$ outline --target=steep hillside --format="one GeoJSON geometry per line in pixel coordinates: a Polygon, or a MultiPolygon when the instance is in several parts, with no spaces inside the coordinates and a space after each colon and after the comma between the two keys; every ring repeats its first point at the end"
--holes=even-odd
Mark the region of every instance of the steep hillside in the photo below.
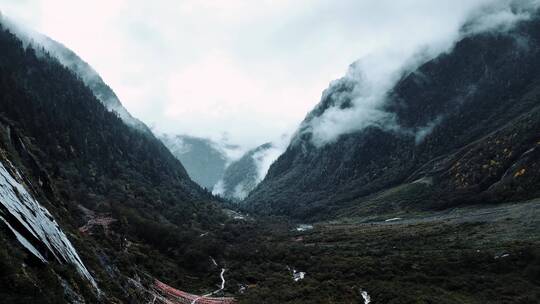
{"type": "Polygon", "coordinates": [[[208,139],[182,135],[173,136],[163,135],[160,138],[176,158],[180,160],[185,167],[190,177],[201,186],[211,191],[223,175],[227,164],[229,160],[225,152],[218,144],[208,139]]]}
{"type": "Polygon", "coordinates": [[[10,31],[14,33],[22,40],[24,45],[29,45],[33,47],[39,56],[45,56],[44,52],[55,58],[62,64],[72,71],[91,89],[94,94],[106,107],[110,111],[114,112],[127,124],[149,134],[151,133],[150,129],[143,123],[139,120],[133,117],[124,107],[112,89],[106,84],[98,73],[86,62],[75,53],[60,43],[48,37],[14,22],[5,17],[0,16],[0,20],[10,31]]]}
{"type": "MultiPolygon", "coordinates": [[[[538,195],[540,134],[539,21],[533,21],[515,29],[510,35],[481,35],[461,41],[452,53],[445,54],[403,77],[390,93],[384,110],[395,120],[391,126],[380,123],[321,145],[314,142],[312,121],[331,109],[352,107],[349,97],[357,84],[349,79],[339,81],[327,91],[320,106],[310,114],[285,154],[272,167],[267,179],[246,202],[262,211],[311,219],[332,217],[331,221],[301,225],[288,217],[247,215],[223,208],[214,197],[191,180],[182,165],[161,142],[150,133],[134,128],[98,98],[100,92],[83,80],[78,72],[45,50],[26,43],[0,25],[0,299],[1,303],[277,303],[311,304],[344,303],[540,303],[540,199],[520,201],[538,195]],[[501,202],[506,204],[447,207],[467,203],[501,202]]],[[[265,145],[245,155],[247,175],[254,173],[253,160],[266,162],[257,169],[267,168],[271,147],[265,145]]]]}
{"type": "MultiPolygon", "coordinates": [[[[0,230],[0,255],[4,271],[0,274],[0,288],[3,299],[11,303],[48,303],[75,302],[85,299],[87,303],[133,301],[129,281],[136,274],[149,273],[167,281],[184,280],[189,273],[208,265],[204,260],[211,254],[218,258],[220,242],[209,236],[203,239],[198,238],[202,231],[213,231],[225,218],[212,196],[190,180],[182,165],[161,142],[150,134],[129,126],[101,103],[92,90],[80,77],[42,49],[36,50],[31,46],[24,47],[23,42],[2,25],[0,32],[0,154],[2,182],[0,218],[6,223],[0,230]],[[87,276],[93,277],[101,293],[92,288],[87,276]],[[51,267],[42,267],[47,262],[51,267]]],[[[185,282],[184,286],[206,283],[202,277],[196,282],[185,282]]]]}
{"type": "Polygon", "coordinates": [[[341,135],[334,141],[322,145],[315,143],[312,122],[328,111],[351,108],[358,81],[347,77],[337,81],[324,93],[321,103],[307,117],[287,151],[272,166],[266,178],[244,202],[253,210],[276,214],[286,214],[301,218],[319,218],[339,214],[364,214],[387,211],[398,212],[410,210],[441,208],[474,202],[500,202],[505,200],[534,198],[540,196],[540,26],[538,15],[530,20],[522,22],[510,30],[472,35],[458,42],[452,51],[442,54],[411,72],[405,73],[395,87],[388,92],[382,108],[392,123],[380,121],[358,131],[341,135]]]}

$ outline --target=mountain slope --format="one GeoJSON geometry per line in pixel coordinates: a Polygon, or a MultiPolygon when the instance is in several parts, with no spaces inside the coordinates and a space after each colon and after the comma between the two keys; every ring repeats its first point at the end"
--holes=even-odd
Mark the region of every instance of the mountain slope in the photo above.
{"type": "MultiPolygon", "coordinates": [[[[150,134],[129,126],[106,107],[80,77],[42,49],[35,50],[32,46],[26,47],[20,39],[2,26],[0,30],[0,46],[2,53],[0,60],[0,161],[17,180],[18,190],[1,198],[18,196],[19,200],[13,200],[15,208],[23,208],[24,201],[39,211],[33,216],[57,223],[59,231],[45,236],[42,242],[32,236],[31,231],[19,225],[32,220],[32,216],[25,216],[26,220],[15,221],[4,208],[0,213],[7,222],[0,230],[0,241],[3,272],[0,276],[2,298],[13,303],[52,303],[85,301],[90,303],[105,302],[134,301],[130,279],[137,273],[149,273],[168,281],[183,280],[186,275],[208,264],[202,259],[211,254],[219,258],[214,246],[221,246],[211,235],[204,239],[198,238],[202,231],[216,230],[225,217],[209,192],[205,191],[192,181],[181,164],[160,141],[150,134]],[[53,235],[65,235],[103,293],[94,292],[73,267],[53,258],[64,245],[48,250],[42,245],[61,239],[53,235]],[[32,248],[36,248],[44,259],[49,266],[45,268],[40,258],[32,258],[32,248]],[[17,233],[30,242],[30,247],[17,233]]],[[[42,224],[49,228],[55,224],[42,224]]]]}
{"type": "Polygon", "coordinates": [[[160,137],[163,142],[169,149],[176,158],[180,160],[185,167],[190,177],[201,186],[207,189],[212,190],[216,184],[223,175],[228,161],[226,153],[215,143],[208,139],[183,135],[171,136],[164,135],[160,137]]]}
{"type": "Polygon", "coordinates": [[[143,123],[139,120],[133,117],[123,106],[119,99],[111,88],[106,84],[98,73],[86,62],[75,53],[60,43],[48,37],[23,26],[15,23],[7,18],[0,16],[0,20],[4,26],[17,35],[27,47],[29,45],[37,52],[38,56],[46,56],[43,52],[56,58],[62,64],[73,72],[91,89],[94,94],[105,106],[110,111],[114,112],[127,124],[144,132],[151,133],[150,129],[143,123]]]}
{"type": "Polygon", "coordinates": [[[265,169],[261,167],[261,163],[264,160],[265,156],[273,147],[271,143],[267,143],[247,152],[239,159],[230,164],[226,169],[222,178],[214,189],[214,193],[218,194],[228,199],[237,200],[242,200],[251,192],[262,179],[264,176],[262,171],[265,169]]]}
{"type": "Polygon", "coordinates": [[[356,132],[342,135],[334,141],[321,146],[314,144],[312,122],[329,110],[344,109],[353,106],[353,93],[357,84],[354,79],[344,78],[334,83],[324,94],[321,102],[313,112],[308,115],[292,144],[271,168],[266,178],[245,201],[247,206],[265,213],[286,214],[302,218],[314,218],[327,217],[333,214],[346,214],[442,208],[470,202],[498,202],[510,199],[526,199],[539,196],[540,176],[538,171],[540,147],[540,21],[537,16],[506,32],[477,34],[459,41],[451,52],[442,54],[411,73],[406,73],[388,94],[383,110],[394,119],[394,124],[380,122],[356,132]],[[376,198],[390,194],[392,200],[376,198]]]}

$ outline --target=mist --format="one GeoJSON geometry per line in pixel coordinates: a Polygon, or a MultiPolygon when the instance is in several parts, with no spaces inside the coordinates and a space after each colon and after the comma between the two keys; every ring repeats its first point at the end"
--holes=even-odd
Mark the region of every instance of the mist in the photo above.
{"type": "Polygon", "coordinates": [[[270,143],[271,147],[262,151],[258,152],[253,155],[254,160],[257,167],[258,173],[257,183],[261,182],[265,177],[269,169],[272,164],[286,149],[290,142],[290,135],[284,134],[278,139],[270,143]]]}
{"type": "Polygon", "coordinates": [[[33,49],[37,56],[50,56],[77,75],[93,92],[96,97],[109,111],[113,112],[128,125],[143,131],[148,131],[147,127],[137,119],[132,116],[124,107],[116,95],[112,90],[103,80],[99,74],[85,61],[72,51],[59,42],[52,39],[24,25],[5,16],[0,16],[0,23],[21,40],[25,48],[29,47],[33,49]]]}
{"type": "MultiPolygon", "coordinates": [[[[362,57],[360,66],[373,66],[369,60],[379,64],[391,57],[392,65],[377,71],[352,71],[352,75],[364,74],[365,84],[373,92],[389,89],[401,67],[419,49],[426,47],[436,53],[449,47],[459,35],[459,29],[480,7],[498,2],[504,5],[508,1],[478,0],[436,1],[432,0],[345,0],[337,2],[329,0],[263,1],[232,0],[228,1],[163,0],[151,1],[99,0],[88,2],[64,0],[0,0],[0,8],[6,15],[67,46],[92,66],[113,90],[127,110],[159,133],[182,134],[218,140],[226,133],[232,142],[250,148],[271,141],[285,133],[293,133],[307,113],[317,104],[322,91],[331,81],[344,75],[352,62],[362,57]],[[378,73],[382,73],[382,84],[368,79],[378,73]]],[[[364,127],[366,123],[359,123],[353,110],[342,124],[340,113],[329,114],[317,124],[323,126],[318,137],[324,139],[364,127]]],[[[358,108],[363,108],[370,120],[367,125],[393,119],[380,111],[376,99],[384,98],[384,94],[374,93],[373,98],[364,94],[358,108]]],[[[478,24],[471,27],[480,30],[494,22],[510,24],[523,16],[499,9],[499,14],[480,14],[489,18],[476,18],[478,24]]]]}
{"type": "Polygon", "coordinates": [[[416,69],[422,64],[445,52],[450,52],[456,42],[468,36],[486,32],[497,33],[507,33],[517,22],[529,19],[531,12],[539,7],[539,1],[472,1],[450,22],[437,29],[432,29],[425,32],[411,34],[408,39],[389,48],[368,55],[358,60],[350,66],[345,76],[331,83],[330,87],[323,93],[322,100],[332,98],[333,104],[321,114],[315,115],[317,108],[305,120],[298,134],[310,133],[312,142],[315,146],[320,147],[337,140],[340,135],[358,132],[368,127],[373,126],[386,130],[406,133],[414,136],[417,143],[421,142],[445,117],[439,117],[425,126],[413,130],[405,129],[399,126],[393,113],[386,112],[385,107],[389,93],[399,80],[416,69]],[[340,90],[345,85],[352,86],[351,90],[340,90]]]}
{"type": "MultiPolygon", "coordinates": [[[[354,83],[353,91],[336,98],[341,100],[323,114],[305,122],[300,128],[313,133],[313,143],[318,146],[335,141],[339,136],[374,126],[392,130],[400,130],[392,114],[384,111],[387,94],[399,79],[433,57],[450,50],[456,41],[465,36],[487,31],[506,32],[517,22],[528,18],[527,10],[538,6],[538,1],[480,0],[435,1],[431,0],[379,1],[344,1],[337,3],[326,0],[304,1],[283,1],[256,3],[250,1],[232,0],[226,4],[161,0],[150,6],[145,1],[97,1],[81,6],[65,0],[32,0],[24,1],[0,0],[2,12],[70,47],[96,70],[77,69],[84,81],[100,76],[109,84],[129,113],[108,100],[101,100],[126,121],[132,121],[130,113],[150,126],[155,133],[182,134],[211,139],[219,143],[226,136],[229,143],[240,145],[244,151],[294,132],[307,113],[316,106],[322,90],[330,84],[323,96],[335,95],[334,88],[345,82],[354,83]],[[343,108],[339,103],[351,103],[343,108]]],[[[435,125],[435,121],[421,130],[403,130],[413,134],[421,141],[435,125]]],[[[64,65],[71,65],[70,59],[49,45],[49,49],[64,65]]],[[[34,35],[32,39],[47,46],[48,41],[34,35]]]]}

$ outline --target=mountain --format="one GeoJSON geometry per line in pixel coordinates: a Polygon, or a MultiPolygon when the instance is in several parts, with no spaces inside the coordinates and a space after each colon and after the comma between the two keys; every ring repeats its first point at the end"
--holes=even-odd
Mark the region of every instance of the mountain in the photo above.
{"type": "Polygon", "coordinates": [[[214,189],[213,193],[217,194],[225,198],[237,201],[243,200],[257,185],[264,177],[268,168],[264,168],[264,162],[265,158],[274,147],[271,143],[266,143],[245,153],[241,158],[231,163],[226,169],[221,180],[219,182],[214,189]]]}
{"type": "Polygon", "coordinates": [[[382,118],[356,131],[345,132],[333,140],[322,144],[316,140],[316,123],[332,112],[346,111],[354,107],[356,96],[363,86],[356,78],[346,77],[335,82],[326,90],[320,103],[306,118],[286,152],[272,165],[265,179],[244,202],[251,210],[269,214],[283,214],[304,219],[316,219],[345,216],[441,209],[475,203],[494,203],[512,200],[524,200],[540,196],[540,18],[535,13],[530,19],[520,22],[510,29],[469,34],[456,43],[452,50],[443,53],[412,70],[404,72],[395,85],[385,95],[385,101],[378,110],[382,118]]]}
{"type": "Polygon", "coordinates": [[[110,104],[103,102],[101,93],[111,89],[99,85],[100,79],[95,78],[96,87],[80,76],[80,71],[59,61],[56,52],[21,39],[10,26],[0,26],[0,170],[0,218],[3,223],[0,230],[0,293],[3,301],[11,303],[51,303],[74,302],[98,303],[141,302],[133,291],[139,291],[140,276],[150,274],[166,281],[178,281],[188,288],[198,284],[210,284],[204,276],[196,283],[182,280],[208,267],[206,260],[209,254],[219,259],[221,243],[213,234],[200,239],[201,232],[218,231],[226,217],[216,199],[190,179],[183,166],[158,139],[135,124],[126,123],[125,118],[110,109],[110,104]]]}
{"type": "Polygon", "coordinates": [[[165,134],[159,137],[173,154],[185,167],[190,177],[201,186],[212,191],[216,195],[235,201],[241,201],[249,194],[264,177],[270,165],[282,151],[279,147],[282,143],[267,143],[241,154],[242,149],[238,146],[216,142],[210,139],[184,135],[173,136],[165,134]]]}
{"type": "MultiPolygon", "coordinates": [[[[43,51],[54,57],[62,64],[73,72],[91,89],[94,94],[105,106],[110,111],[114,112],[127,124],[147,133],[151,133],[150,129],[143,123],[139,120],[133,117],[124,107],[115,93],[103,80],[99,74],[86,62],[82,59],[74,52],[66,47],[62,44],[48,37],[23,26],[15,23],[8,19],[0,16],[0,18],[4,25],[17,35],[26,46],[30,45],[39,53],[43,51]]],[[[43,56],[46,54],[39,54],[43,56]]]]}
{"type": "MultiPolygon", "coordinates": [[[[0,30],[0,298],[2,303],[365,303],[539,303],[540,290],[540,199],[525,200],[539,195],[540,61],[540,21],[532,19],[506,32],[470,36],[457,43],[454,49],[402,75],[387,97],[363,128],[342,132],[341,136],[322,142],[316,125],[325,115],[354,109],[359,88],[358,78],[345,78],[332,84],[318,107],[307,117],[286,151],[242,205],[228,205],[273,214],[286,214],[297,217],[245,215],[233,210],[224,210],[220,200],[193,182],[179,160],[153,135],[129,123],[97,97],[100,92],[83,80],[80,74],[37,43],[29,43],[1,24],[0,30]],[[307,225],[303,220],[324,220],[307,225]]],[[[283,149],[274,143],[246,153],[244,169],[260,179],[283,149]]]]}
{"type": "Polygon", "coordinates": [[[207,189],[212,190],[216,184],[222,177],[228,162],[226,153],[220,148],[218,144],[208,139],[195,137],[184,135],[179,135],[173,136],[163,135],[160,138],[176,158],[180,160],[185,167],[190,177],[201,186],[207,189]]]}

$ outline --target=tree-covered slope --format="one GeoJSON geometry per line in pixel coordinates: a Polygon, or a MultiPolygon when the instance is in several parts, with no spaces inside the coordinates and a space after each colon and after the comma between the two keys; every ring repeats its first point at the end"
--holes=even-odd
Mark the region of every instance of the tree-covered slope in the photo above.
{"type": "Polygon", "coordinates": [[[110,111],[116,112],[121,119],[127,124],[138,129],[143,132],[151,133],[150,129],[143,123],[139,120],[135,118],[126,110],[113,90],[107,85],[99,74],[85,61],[74,52],[62,44],[44,35],[22,25],[14,22],[6,17],[0,16],[0,20],[4,26],[14,33],[22,41],[25,46],[30,46],[41,56],[46,55],[41,52],[46,52],[50,56],[55,58],[74,73],[91,89],[94,94],[105,106],[110,111]]]}
{"type": "MultiPolygon", "coordinates": [[[[211,236],[199,238],[200,233],[215,230],[225,218],[212,195],[191,181],[182,165],[159,140],[149,133],[125,124],[118,115],[105,107],[92,90],[79,76],[42,49],[36,50],[31,45],[25,48],[21,40],[5,28],[0,27],[0,160],[4,165],[11,164],[20,175],[13,173],[30,193],[56,220],[71,242],[103,293],[100,298],[102,302],[134,301],[128,282],[136,273],[149,273],[167,281],[184,280],[189,273],[208,265],[205,260],[211,254],[218,258],[220,242],[211,236]]],[[[14,303],[57,303],[73,301],[79,297],[90,303],[97,302],[98,296],[69,265],[59,265],[50,255],[44,254],[51,264],[46,268],[21,247],[7,226],[1,225],[0,236],[3,271],[0,276],[2,298],[14,303]]],[[[197,284],[205,284],[205,279],[201,278],[197,284]]]]}
{"type": "Polygon", "coordinates": [[[466,37],[457,43],[453,49],[404,74],[387,95],[383,109],[393,120],[393,124],[373,124],[359,131],[341,135],[334,141],[321,146],[314,143],[311,122],[330,110],[343,109],[353,106],[353,93],[357,84],[354,80],[347,78],[336,81],[323,95],[323,99],[314,111],[308,115],[296,137],[286,151],[271,168],[266,178],[244,202],[252,209],[266,213],[287,214],[302,218],[327,217],[344,209],[359,212],[436,208],[443,208],[458,204],[532,198],[540,195],[540,176],[538,168],[540,159],[540,22],[537,16],[520,23],[510,30],[478,34],[466,37]],[[386,195],[392,191],[391,199],[377,200],[379,195],[386,195]]]}

